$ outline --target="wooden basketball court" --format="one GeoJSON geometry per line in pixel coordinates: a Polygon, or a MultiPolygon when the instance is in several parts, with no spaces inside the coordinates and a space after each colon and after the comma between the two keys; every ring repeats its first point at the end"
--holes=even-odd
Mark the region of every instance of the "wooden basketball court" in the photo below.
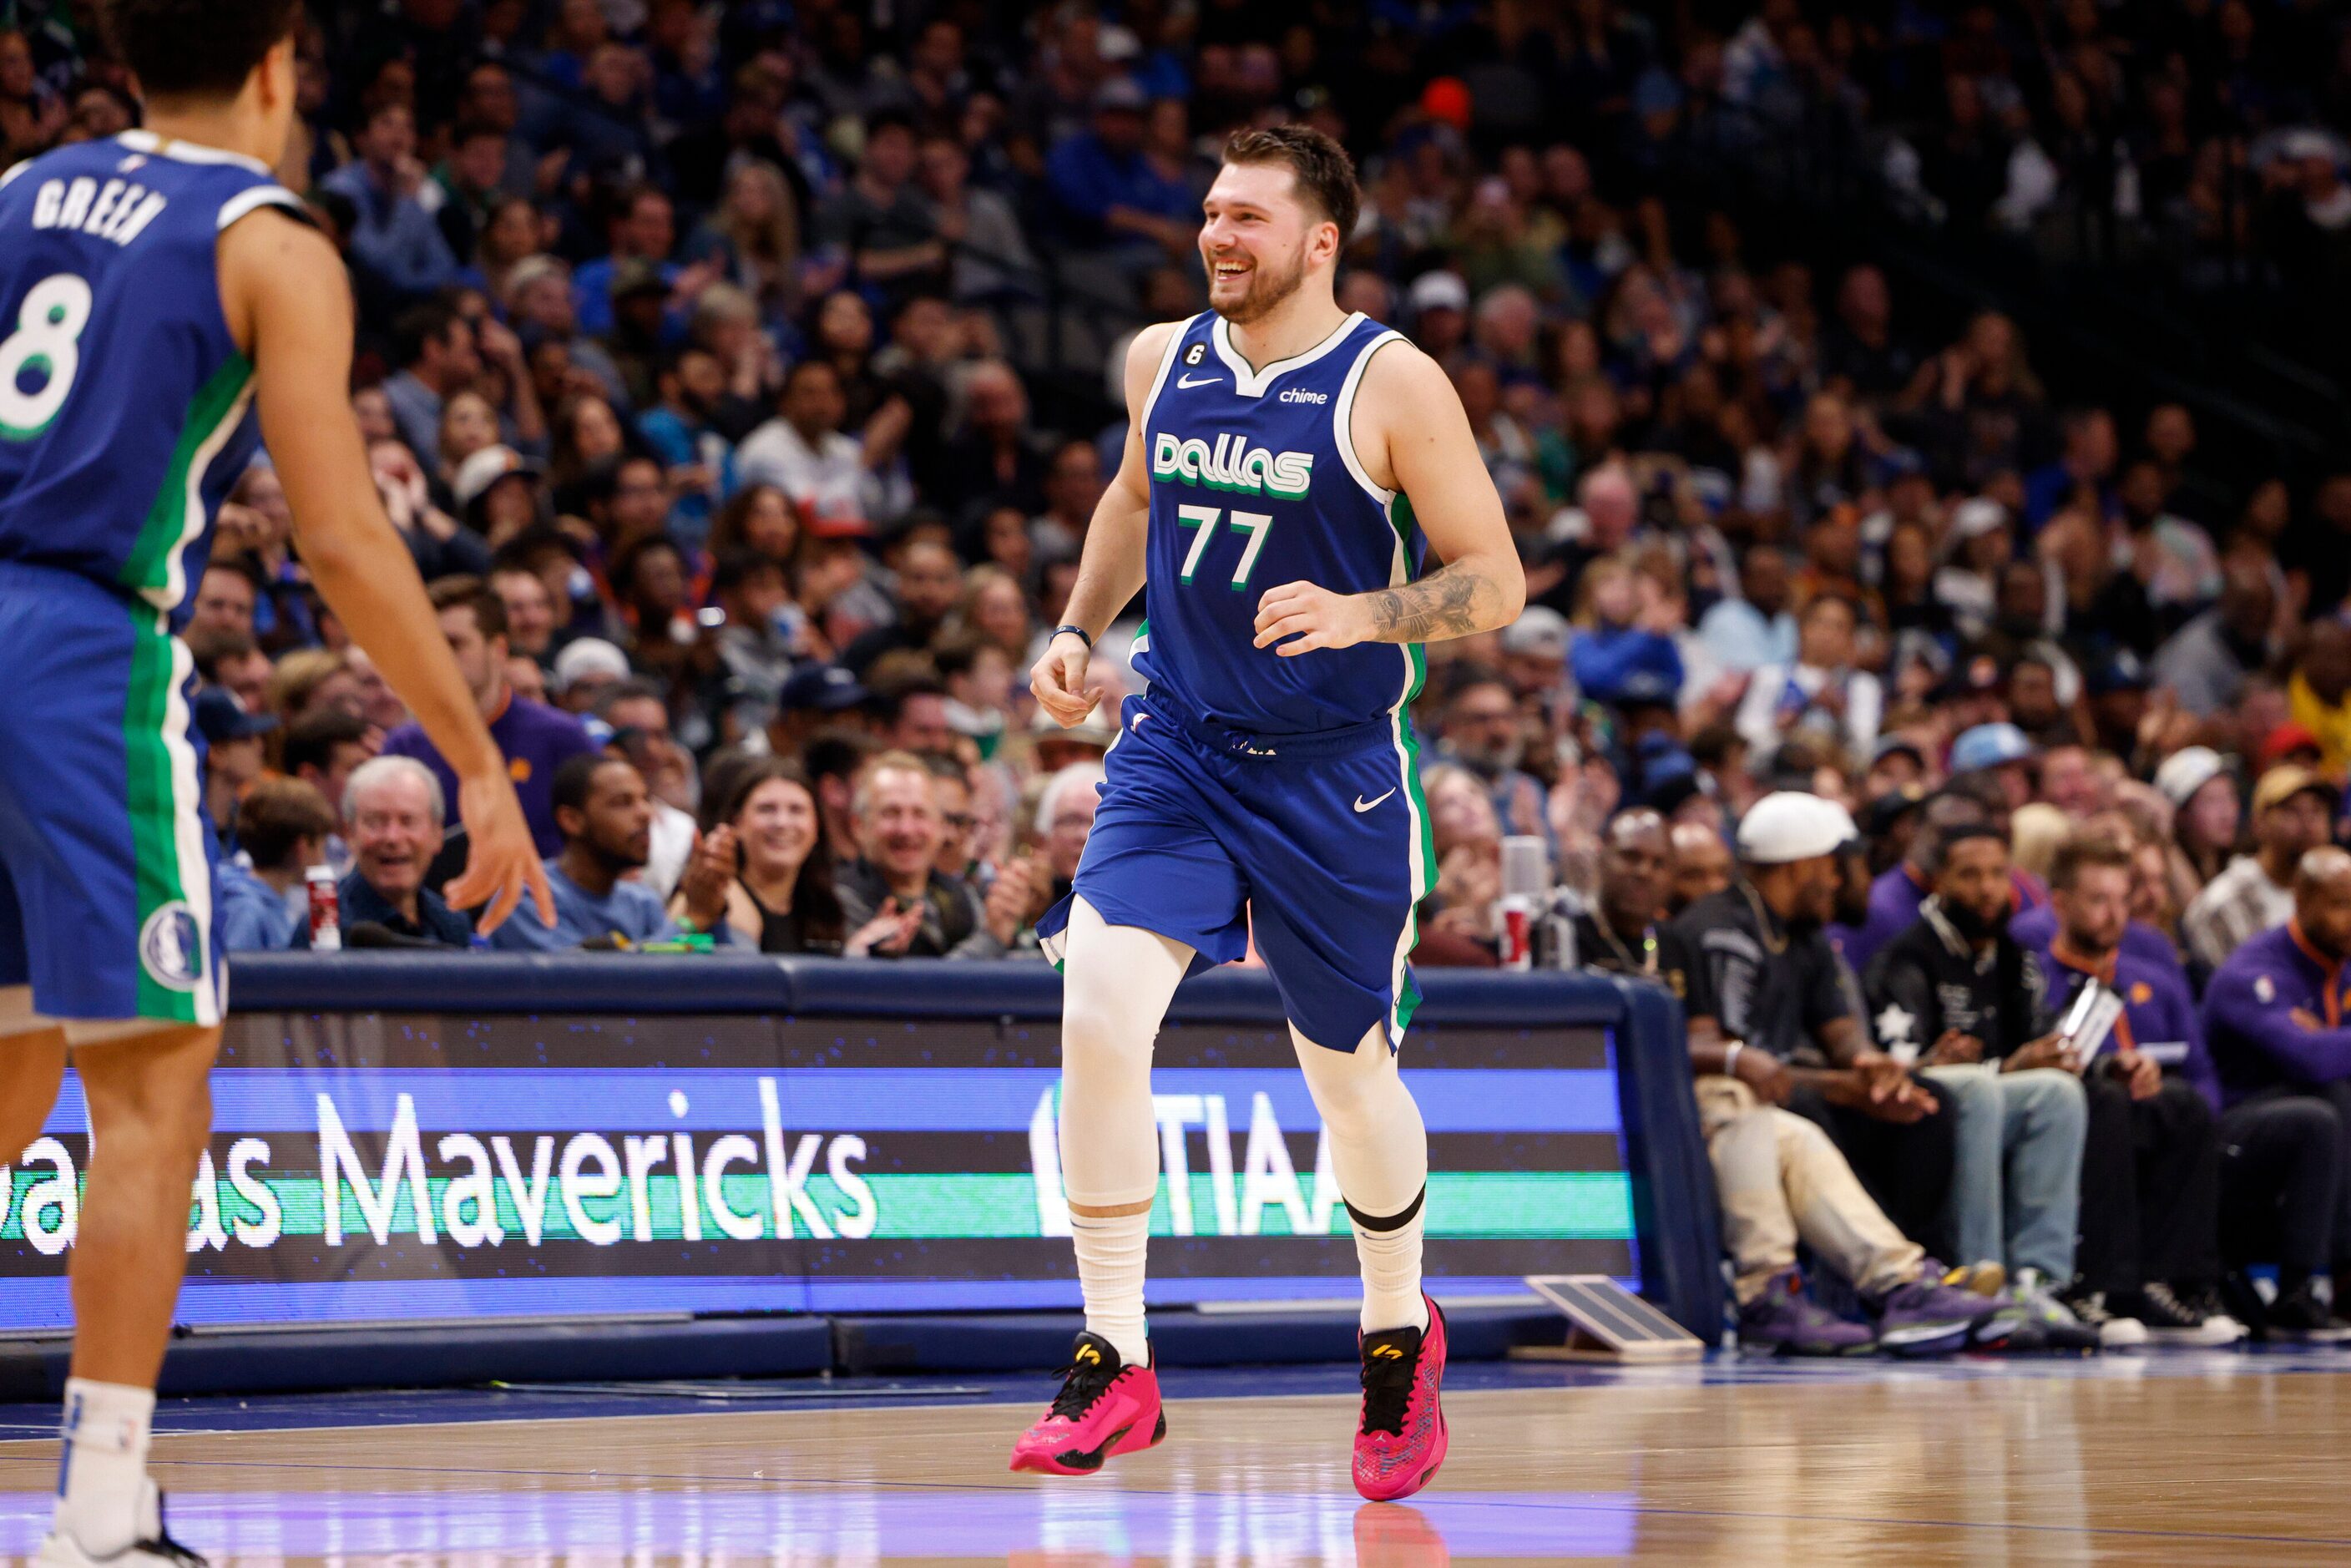
{"type": "MultiPolygon", "coordinates": [[[[1346,1480],[1353,1404],[1344,1370],[1171,1374],[1170,1441],[1086,1481],[1006,1472],[1007,1446],[1048,1386],[1039,1378],[990,1376],[926,1386],[582,1387],[454,1395],[197,1402],[170,1406],[157,1450],[176,1532],[219,1565],[762,1564],[1347,1565],[1390,1568],[1488,1563],[2301,1563],[2351,1562],[2351,1353],[2179,1353],[2099,1361],[1809,1367],[1730,1363],[1616,1374],[1553,1366],[1464,1367],[1448,1401],[1454,1447],[1437,1485],[1407,1505],[1362,1505],[1346,1480]]],[[[0,1441],[0,1562],[23,1562],[40,1540],[57,1458],[52,1438],[0,1441]]],[[[44,1413],[17,1406],[0,1431],[39,1431],[44,1413]]]]}

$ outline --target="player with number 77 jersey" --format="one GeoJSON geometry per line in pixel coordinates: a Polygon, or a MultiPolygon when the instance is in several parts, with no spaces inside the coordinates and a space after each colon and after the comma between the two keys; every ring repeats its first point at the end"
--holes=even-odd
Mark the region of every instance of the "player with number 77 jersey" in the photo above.
{"type": "Polygon", "coordinates": [[[1093,642],[1139,589],[1149,595],[1132,664],[1148,689],[1127,699],[1073,889],[1038,925],[1046,952],[1065,972],[1059,1155],[1086,1318],[1059,1397],[1014,1447],[1013,1469],[1078,1475],[1165,1435],[1144,1328],[1143,1262],[1160,1169],[1148,1068],[1154,1037],[1185,973],[1242,956],[1252,938],[1278,986],[1348,1214],[1363,1279],[1363,1390],[1352,1472],[1363,1496],[1389,1500],[1420,1490],[1444,1461],[1445,1320],[1421,1288],[1427,1138],[1395,1061],[1419,995],[1408,967],[1416,909],[1437,873],[1408,710],[1426,672],[1420,643],[1495,629],[1516,618],[1525,592],[1519,559],[1461,405],[1439,366],[1398,334],[1336,304],[1336,260],[1361,209],[1352,162],[1330,137],[1301,126],[1238,132],[1205,202],[1200,243],[1211,309],[1138,333],[1125,369],[1131,426],[1121,469],[1093,515],[1066,615],[1031,678],[1044,711],[1068,726],[1094,706],[1086,670],[1093,642]]]}

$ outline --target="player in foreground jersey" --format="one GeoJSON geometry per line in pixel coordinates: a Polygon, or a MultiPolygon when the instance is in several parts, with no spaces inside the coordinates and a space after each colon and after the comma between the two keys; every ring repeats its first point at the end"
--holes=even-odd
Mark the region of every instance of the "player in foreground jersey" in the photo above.
{"type": "Polygon", "coordinates": [[[1078,1474],[1156,1441],[1165,1429],[1144,1324],[1144,1245],[1160,1166],[1149,1076],[1153,1040],[1186,970],[1241,958],[1251,930],[1284,999],[1295,1048],[1327,1133],[1362,1270],[1363,1406],[1353,1469],[1358,1491],[1376,1500],[1412,1494],[1443,1462],[1444,1319],[1420,1290],[1426,1134],[1395,1058],[1418,995],[1405,961],[1436,869],[1406,710],[1426,668],[1418,644],[1508,625],[1523,603],[1522,570],[1460,403],[1440,367],[1394,332],[1335,304],[1333,274],[1360,200],[1346,153],[1321,132],[1292,127],[1237,134],[1206,202],[1201,240],[1212,310],[1139,334],[1125,366],[1132,423],[1121,470],[1093,515],[1068,615],[1031,676],[1036,697],[1065,727],[1093,706],[1085,683],[1092,643],[1148,580],[1150,613],[1134,659],[1150,689],[1128,700],[1073,894],[1039,925],[1066,975],[1060,1151],[1087,1319],[1059,1398],[1014,1448],[1013,1469],[1078,1474]]]}
{"type": "Polygon", "coordinates": [[[0,737],[0,1155],[12,1155],[37,1135],[70,1052],[87,1097],[93,1145],[70,1274],[76,1332],[53,1532],[35,1561],[47,1566],[200,1563],[168,1536],[145,1463],[156,1380],[183,1273],[191,1185],[210,1129],[208,1072],[219,1041],[226,981],[214,928],[210,834],[201,811],[199,737],[190,729],[191,658],[177,634],[208,555],[215,507],[265,432],[315,584],[458,770],[472,855],[448,895],[495,926],[527,891],[551,923],[547,881],[502,764],[442,637],[407,551],[381,512],[347,398],[353,328],[347,277],[334,249],[271,177],[294,117],[296,0],[111,0],[104,20],[146,97],[147,129],[51,152],[0,176],[0,665],[8,685],[0,737]]]}

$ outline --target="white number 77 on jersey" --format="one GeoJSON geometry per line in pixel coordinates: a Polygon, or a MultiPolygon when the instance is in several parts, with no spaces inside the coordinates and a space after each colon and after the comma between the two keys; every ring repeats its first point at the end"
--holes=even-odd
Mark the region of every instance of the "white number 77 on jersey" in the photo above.
{"type": "Polygon", "coordinates": [[[1272,519],[1270,515],[1235,511],[1226,514],[1219,508],[1186,504],[1176,507],[1180,526],[1197,530],[1180,570],[1180,582],[1189,586],[1218,521],[1228,517],[1231,528],[1247,531],[1249,537],[1228,584],[1234,591],[1245,588],[1267,538],[1272,519]]]}

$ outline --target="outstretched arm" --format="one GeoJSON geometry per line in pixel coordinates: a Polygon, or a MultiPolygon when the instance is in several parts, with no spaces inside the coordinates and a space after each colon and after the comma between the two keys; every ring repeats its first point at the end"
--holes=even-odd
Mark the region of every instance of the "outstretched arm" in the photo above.
{"type": "Polygon", "coordinates": [[[1299,633],[1276,650],[1284,656],[1373,641],[1405,643],[1456,639],[1506,626],[1517,619],[1525,602],[1525,580],[1498,494],[1488,475],[1458,395],[1437,361],[1405,342],[1379,349],[1366,366],[1352,416],[1353,442],[1372,483],[1396,492],[1408,503],[1440,568],[1412,582],[1354,595],[1339,595],[1311,583],[1293,582],[1267,591],[1258,612],[1256,646],[1263,647],[1299,633]]]}
{"type": "Polygon", "coordinates": [[[256,404],[269,450],[290,506],[302,559],[321,595],[402,698],[460,779],[459,809],[471,845],[465,871],[446,891],[454,906],[488,903],[480,928],[493,930],[528,891],[547,925],[554,923],[551,894],[504,765],[451,653],[407,549],[384,514],[348,401],[353,318],[343,265],[323,235],[281,214],[263,210],[231,226],[219,244],[223,302],[233,333],[255,366],[256,404]]]}

